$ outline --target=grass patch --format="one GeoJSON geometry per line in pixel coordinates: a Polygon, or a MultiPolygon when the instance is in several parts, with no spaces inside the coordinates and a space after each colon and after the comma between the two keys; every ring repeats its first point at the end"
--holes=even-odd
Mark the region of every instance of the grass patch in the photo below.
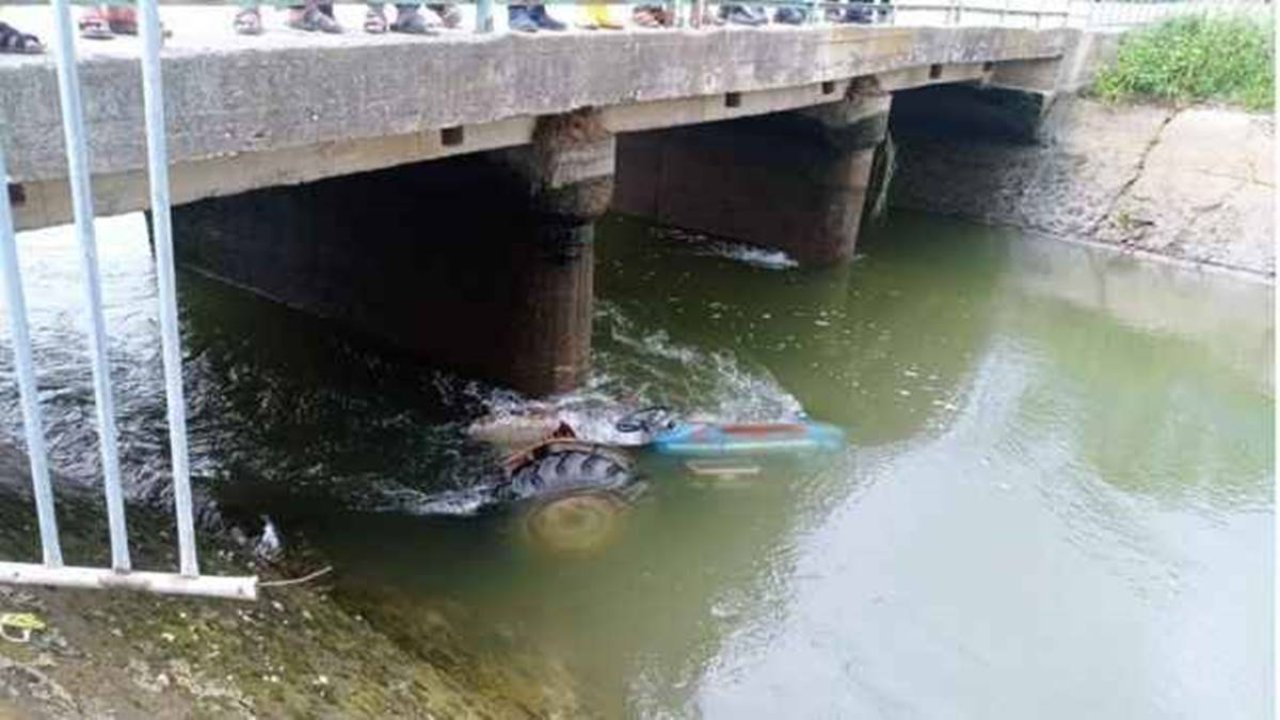
{"type": "Polygon", "coordinates": [[[1184,104],[1213,101],[1242,106],[1253,111],[1266,111],[1274,108],[1273,36],[1267,18],[1232,15],[1193,15],[1174,18],[1129,34],[1123,39],[1115,62],[1098,76],[1094,86],[1095,93],[1107,101],[1152,100],[1184,104]]]}

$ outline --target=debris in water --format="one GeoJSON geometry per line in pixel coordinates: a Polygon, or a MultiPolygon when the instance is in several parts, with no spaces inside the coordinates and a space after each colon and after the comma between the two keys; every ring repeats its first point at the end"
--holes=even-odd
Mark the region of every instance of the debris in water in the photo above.
{"type": "Polygon", "coordinates": [[[274,561],[279,559],[283,553],[282,545],[275,525],[268,516],[263,515],[261,518],[264,524],[263,531],[254,548],[254,552],[257,557],[269,561],[274,561]]]}

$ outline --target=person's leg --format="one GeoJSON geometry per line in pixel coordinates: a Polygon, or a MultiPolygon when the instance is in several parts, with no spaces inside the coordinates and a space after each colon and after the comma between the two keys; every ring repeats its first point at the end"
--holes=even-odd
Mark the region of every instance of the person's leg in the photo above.
{"type": "Polygon", "coordinates": [[[420,11],[418,4],[397,4],[397,19],[390,25],[390,29],[395,32],[424,35],[436,33],[432,25],[440,25],[439,20],[432,11],[429,16],[420,11]]]}
{"type": "Polygon", "coordinates": [[[289,11],[289,17],[286,24],[292,28],[309,32],[342,33],[343,29],[334,19],[332,13],[332,4],[320,4],[312,0],[308,0],[304,5],[291,5],[289,11]]]}
{"type": "Polygon", "coordinates": [[[753,12],[747,6],[739,4],[721,5],[721,15],[727,23],[736,25],[753,26],[759,24],[753,12]]]}
{"type": "Polygon", "coordinates": [[[240,0],[240,7],[233,19],[233,27],[236,33],[244,35],[258,35],[264,32],[258,0],[240,0]]]}
{"type": "MultiPolygon", "coordinates": [[[[115,34],[138,35],[137,13],[132,0],[108,0],[108,2],[93,6],[82,15],[79,24],[81,36],[87,39],[111,39],[115,34]]],[[[161,23],[161,37],[169,37],[170,33],[161,23]]]]}
{"type": "Polygon", "coordinates": [[[844,11],[842,21],[845,23],[866,24],[872,22],[871,14],[866,3],[861,0],[851,0],[848,9],[844,11]]]}
{"type": "Polygon", "coordinates": [[[566,29],[567,25],[549,15],[544,4],[539,4],[531,6],[529,10],[530,16],[534,21],[539,29],[551,31],[561,31],[566,29]]]}
{"type": "Polygon", "coordinates": [[[108,18],[106,6],[96,5],[84,11],[79,20],[78,24],[81,36],[86,39],[99,40],[108,40],[115,37],[108,18]]]}
{"type": "Polygon", "coordinates": [[[451,29],[459,28],[463,20],[461,12],[455,4],[451,3],[445,4],[430,4],[425,6],[439,16],[444,27],[451,29]]]}
{"type": "Polygon", "coordinates": [[[510,30],[517,32],[527,32],[531,33],[535,32],[540,28],[537,22],[534,18],[530,7],[523,5],[508,5],[508,26],[510,30]]]}
{"type": "Polygon", "coordinates": [[[787,6],[777,8],[774,14],[774,21],[778,23],[796,25],[803,24],[807,18],[807,10],[797,7],[787,6]]]}
{"type": "Polygon", "coordinates": [[[118,34],[133,35],[138,34],[138,25],[136,9],[131,5],[111,3],[106,6],[106,16],[112,31],[118,34]]]}
{"type": "Polygon", "coordinates": [[[137,35],[137,20],[134,8],[117,0],[92,6],[82,14],[79,24],[82,37],[89,39],[112,39],[116,34],[137,35]]]}
{"type": "Polygon", "coordinates": [[[363,25],[364,31],[371,34],[384,34],[389,28],[389,24],[386,18],[385,11],[385,5],[382,3],[369,3],[367,9],[363,25]]]}
{"type": "Polygon", "coordinates": [[[636,6],[633,11],[633,21],[637,26],[647,28],[659,28],[669,25],[669,18],[665,7],[661,5],[649,4],[645,4],[636,6]]]}

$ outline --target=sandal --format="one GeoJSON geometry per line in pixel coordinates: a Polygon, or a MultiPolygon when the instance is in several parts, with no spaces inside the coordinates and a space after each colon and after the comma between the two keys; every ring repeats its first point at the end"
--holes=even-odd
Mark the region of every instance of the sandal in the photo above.
{"type": "Polygon", "coordinates": [[[40,54],[44,52],[44,47],[36,36],[24,33],[5,23],[0,22],[0,53],[27,54],[40,54]]]}
{"type": "Polygon", "coordinates": [[[81,38],[95,40],[112,40],[115,36],[105,13],[100,9],[95,7],[86,11],[78,22],[81,38]]]}
{"type": "Polygon", "coordinates": [[[426,6],[430,10],[440,17],[443,26],[447,29],[455,29],[461,26],[463,18],[462,13],[455,4],[431,4],[426,6]]]}
{"type": "Polygon", "coordinates": [[[369,6],[364,19],[363,28],[366,33],[375,34],[385,34],[388,30],[388,25],[382,5],[369,6]]]}
{"type": "Polygon", "coordinates": [[[318,31],[333,34],[339,34],[343,32],[342,27],[331,17],[321,12],[318,7],[312,5],[299,10],[291,10],[287,25],[292,28],[308,32],[318,31]]]}
{"type": "Polygon", "coordinates": [[[263,33],[263,26],[260,12],[257,7],[241,9],[235,16],[233,22],[233,26],[236,33],[242,35],[259,35],[263,33]]]}
{"type": "Polygon", "coordinates": [[[439,21],[431,22],[424,13],[419,11],[415,6],[407,9],[398,9],[396,21],[391,24],[389,29],[393,32],[421,35],[432,35],[436,32],[433,25],[440,25],[439,21]]]}
{"type": "Polygon", "coordinates": [[[633,24],[641,28],[651,29],[663,27],[663,25],[655,10],[644,8],[638,8],[633,13],[632,20],[633,24]]]}
{"type": "Polygon", "coordinates": [[[138,27],[136,11],[131,7],[107,6],[105,16],[111,30],[116,34],[129,35],[138,35],[138,27]]]}

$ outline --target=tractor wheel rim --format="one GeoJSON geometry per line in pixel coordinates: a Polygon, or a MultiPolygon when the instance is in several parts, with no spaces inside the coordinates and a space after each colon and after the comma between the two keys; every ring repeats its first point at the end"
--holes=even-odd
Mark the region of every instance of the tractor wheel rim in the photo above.
{"type": "Polygon", "coordinates": [[[620,519],[621,503],[611,495],[602,493],[583,493],[550,500],[531,510],[524,523],[530,538],[539,546],[558,552],[580,552],[595,549],[605,544],[616,534],[620,519]]]}

